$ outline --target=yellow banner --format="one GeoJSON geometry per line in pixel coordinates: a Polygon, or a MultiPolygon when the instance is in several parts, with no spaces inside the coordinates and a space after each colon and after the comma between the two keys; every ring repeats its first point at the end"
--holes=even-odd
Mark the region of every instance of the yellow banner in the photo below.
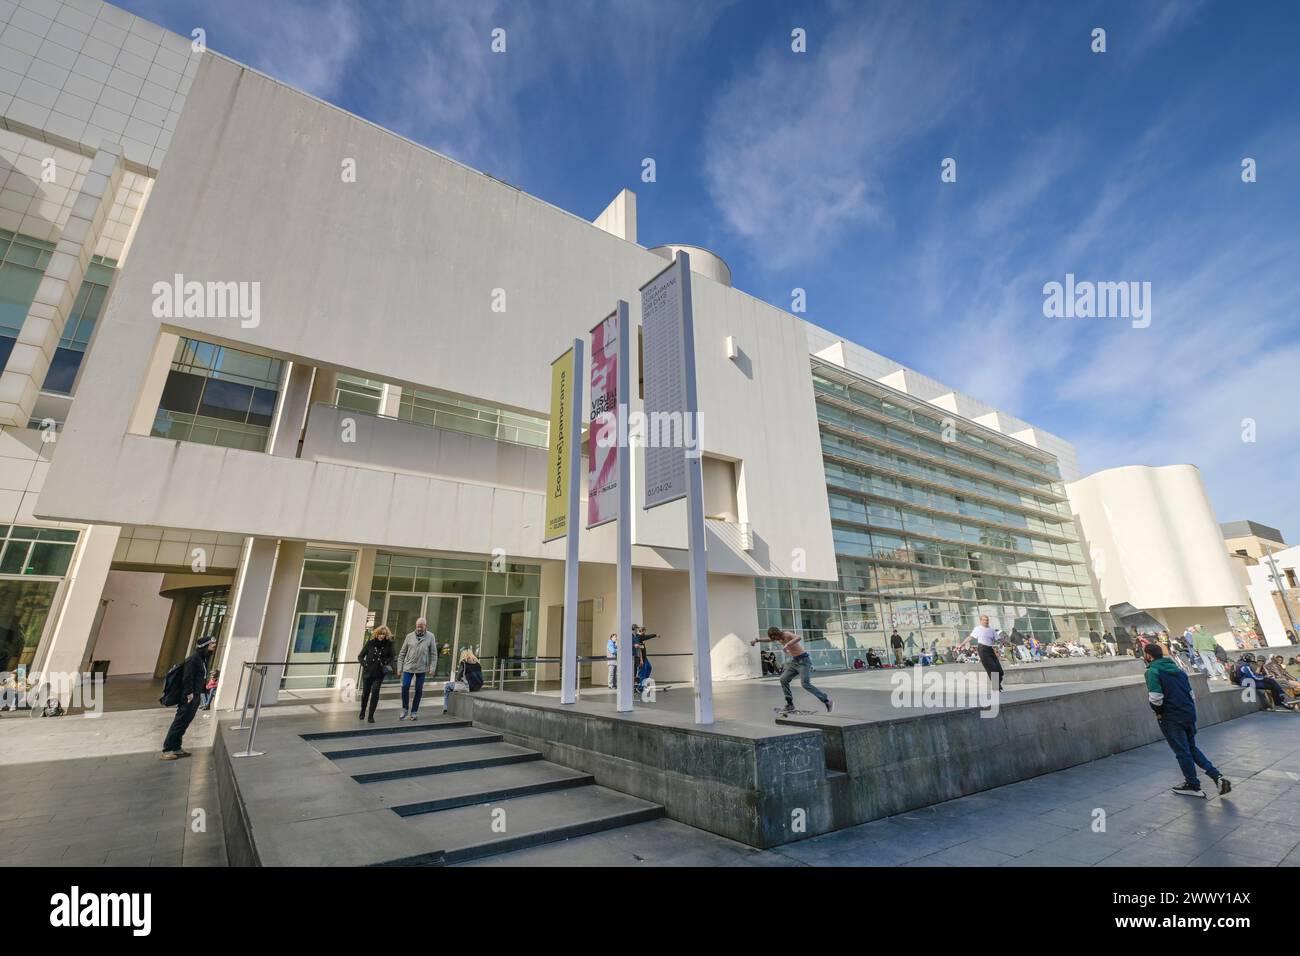
{"type": "Polygon", "coordinates": [[[553,362],[550,416],[550,438],[549,442],[544,542],[566,536],[570,517],[568,510],[570,484],[569,449],[573,384],[575,380],[574,353],[572,347],[553,362]]]}

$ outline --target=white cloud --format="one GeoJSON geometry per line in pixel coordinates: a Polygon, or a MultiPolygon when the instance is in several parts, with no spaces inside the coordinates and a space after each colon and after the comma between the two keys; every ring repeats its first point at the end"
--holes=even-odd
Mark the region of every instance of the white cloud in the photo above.
{"type": "MultiPolygon", "coordinates": [[[[934,127],[960,102],[971,83],[978,79],[986,56],[967,43],[957,17],[923,11],[919,5],[874,6],[865,18],[860,8],[822,27],[809,29],[809,54],[793,54],[785,36],[731,83],[713,107],[705,140],[705,173],[709,191],[727,226],[765,264],[774,268],[813,261],[849,228],[889,220],[881,183],[882,171],[904,145],[934,127]]],[[[940,154],[933,159],[933,175],[938,182],[940,154]]]]}

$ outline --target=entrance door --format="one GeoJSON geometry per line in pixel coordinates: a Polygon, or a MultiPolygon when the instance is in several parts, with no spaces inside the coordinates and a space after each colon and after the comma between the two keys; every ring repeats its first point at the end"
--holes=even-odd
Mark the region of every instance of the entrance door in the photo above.
{"type": "Polygon", "coordinates": [[[423,616],[438,645],[438,654],[431,680],[445,680],[453,667],[451,663],[458,650],[458,624],[460,616],[460,595],[404,593],[390,593],[387,598],[383,623],[389,627],[399,652],[406,635],[414,631],[416,621],[423,616]]]}

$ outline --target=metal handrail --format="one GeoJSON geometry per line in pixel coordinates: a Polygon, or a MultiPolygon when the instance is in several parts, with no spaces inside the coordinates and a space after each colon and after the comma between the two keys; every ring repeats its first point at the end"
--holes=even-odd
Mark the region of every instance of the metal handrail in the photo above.
{"type": "MultiPolygon", "coordinates": [[[[246,661],[242,663],[239,679],[237,683],[235,698],[237,701],[243,687],[244,669],[254,667],[278,667],[287,670],[294,667],[315,667],[340,668],[356,666],[360,668],[360,662],[354,660],[350,661],[337,660],[333,661],[303,662],[299,661],[246,661]]],[[[491,661],[496,659],[496,655],[489,655],[479,659],[491,661]]],[[[452,679],[453,668],[447,679],[452,679]]],[[[249,689],[251,692],[251,680],[249,689]]]]}
{"type": "MultiPolygon", "coordinates": [[[[266,664],[256,665],[246,662],[245,666],[249,667],[250,671],[256,668],[260,677],[252,722],[249,726],[249,736],[244,750],[230,755],[234,757],[251,757],[263,755],[264,752],[253,750],[256,728],[260,717],[265,681],[268,668],[266,664]]],[[[250,675],[249,684],[249,693],[252,693],[252,680],[250,675]]],[[[247,709],[247,699],[246,697],[244,711],[246,715],[247,709]]],[[[241,716],[241,730],[244,717],[241,716]]]]}

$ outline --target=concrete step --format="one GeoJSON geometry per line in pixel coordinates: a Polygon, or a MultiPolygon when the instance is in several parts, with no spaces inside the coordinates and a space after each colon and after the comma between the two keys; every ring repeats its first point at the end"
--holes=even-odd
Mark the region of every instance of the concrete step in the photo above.
{"type": "Polygon", "coordinates": [[[493,742],[452,748],[374,755],[349,759],[344,767],[360,783],[365,783],[463,771],[539,760],[543,758],[539,752],[522,747],[501,742],[493,742]]]}
{"type": "Polygon", "coordinates": [[[597,785],[589,785],[575,788],[496,801],[407,817],[408,823],[444,850],[443,863],[453,864],[546,844],[660,818],[664,815],[664,807],[597,785]],[[499,820],[504,822],[505,832],[494,832],[493,824],[499,820]]]}
{"type": "Polygon", "coordinates": [[[378,738],[346,738],[338,744],[327,743],[330,749],[319,748],[323,756],[334,760],[460,747],[502,741],[502,735],[470,727],[444,728],[425,727],[422,732],[382,736],[378,738]]]}
{"type": "MultiPolygon", "coordinates": [[[[543,760],[512,764],[461,773],[441,774],[423,778],[415,786],[426,792],[415,799],[410,799],[412,791],[407,791],[407,802],[398,802],[391,807],[399,816],[410,817],[527,796],[587,786],[595,783],[594,775],[572,770],[543,760]]],[[[376,783],[372,788],[386,786],[376,783]]]]}
{"type": "Polygon", "coordinates": [[[422,720],[417,722],[397,721],[395,716],[372,725],[358,720],[356,728],[301,734],[302,739],[312,742],[318,741],[368,737],[387,734],[424,732],[433,729],[442,729],[463,728],[472,726],[472,721],[449,718],[422,720]]]}

